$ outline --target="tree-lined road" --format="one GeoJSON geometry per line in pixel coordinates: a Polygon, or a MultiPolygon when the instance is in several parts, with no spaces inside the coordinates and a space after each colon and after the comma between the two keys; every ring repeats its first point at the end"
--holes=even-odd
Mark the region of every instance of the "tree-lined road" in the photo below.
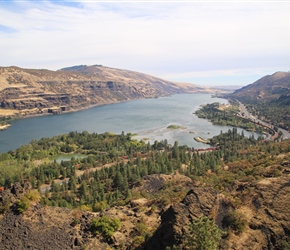
{"type": "MultiPolygon", "coordinates": [[[[274,128],[274,126],[273,125],[258,119],[259,118],[255,117],[249,112],[244,104],[237,100],[236,100],[239,104],[240,109],[240,113],[239,115],[244,118],[251,120],[252,122],[259,123],[260,125],[272,128],[274,128]]],[[[290,134],[289,131],[286,130],[279,127],[275,127],[279,130],[277,131],[282,133],[282,139],[288,139],[290,138],[290,134]]]]}

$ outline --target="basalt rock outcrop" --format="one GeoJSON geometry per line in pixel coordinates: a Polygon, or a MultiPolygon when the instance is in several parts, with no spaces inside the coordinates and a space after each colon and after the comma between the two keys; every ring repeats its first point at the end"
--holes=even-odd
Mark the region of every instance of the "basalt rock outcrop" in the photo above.
{"type": "Polygon", "coordinates": [[[86,226],[84,217],[81,218],[81,223],[79,227],[75,227],[71,226],[72,220],[71,211],[63,208],[47,208],[36,206],[27,211],[25,215],[12,213],[12,211],[5,214],[1,222],[0,250],[15,249],[81,249],[81,245],[85,242],[85,237],[81,233],[80,227],[86,226]]]}
{"type": "Polygon", "coordinates": [[[180,247],[184,241],[184,236],[188,231],[188,224],[201,216],[206,216],[213,218],[218,227],[225,232],[228,232],[224,222],[226,217],[229,213],[234,211],[243,215],[247,222],[247,225],[244,231],[239,233],[230,233],[220,241],[220,249],[272,249],[287,249],[290,242],[290,179],[288,175],[287,177],[272,178],[264,179],[254,184],[246,183],[235,183],[231,190],[230,195],[225,196],[210,188],[197,187],[191,190],[185,197],[182,202],[174,204],[165,212],[161,215],[161,224],[150,239],[146,242],[142,249],[150,250],[176,246],[180,247]]]}
{"type": "MultiPolygon", "coordinates": [[[[139,188],[147,188],[147,192],[156,193],[163,184],[178,181],[186,182],[186,186],[191,188],[182,201],[174,203],[167,209],[154,211],[150,208],[155,201],[144,198],[133,200],[127,205],[111,208],[98,213],[94,213],[78,210],[72,210],[65,208],[45,207],[36,203],[31,205],[29,209],[20,215],[12,204],[6,213],[0,215],[0,249],[83,249],[105,249],[112,247],[119,249],[166,249],[176,246],[180,249],[186,249],[184,237],[189,231],[188,227],[191,222],[201,216],[206,216],[213,219],[217,225],[224,233],[220,243],[219,249],[225,249],[286,250],[290,243],[290,177],[287,173],[279,177],[262,179],[258,181],[248,182],[235,181],[226,192],[220,192],[210,187],[204,187],[200,184],[187,182],[187,178],[179,174],[171,175],[153,175],[143,179],[139,188]],[[101,237],[94,234],[91,229],[91,219],[103,215],[120,219],[122,225],[114,235],[110,244],[106,243],[101,237]],[[138,235],[135,226],[142,221],[148,227],[157,228],[149,239],[141,246],[134,245],[133,239],[138,235]],[[241,214],[246,221],[245,228],[241,232],[232,231],[227,227],[226,219],[231,212],[241,214]]],[[[24,185],[15,184],[15,185],[1,193],[1,202],[8,199],[13,204],[31,187],[24,185]]]]}
{"type": "Polygon", "coordinates": [[[26,183],[22,185],[16,183],[0,193],[0,208],[3,209],[8,202],[5,212],[1,211],[0,216],[0,250],[49,249],[59,250],[66,249],[97,249],[102,250],[113,249],[134,249],[134,244],[133,240],[138,234],[135,228],[138,223],[148,224],[148,228],[157,226],[159,222],[159,216],[158,211],[151,211],[150,202],[146,199],[140,199],[132,200],[131,203],[124,206],[115,207],[95,213],[81,210],[47,206],[43,206],[36,202],[32,202],[27,210],[20,214],[17,208],[17,201],[30,190],[30,186],[26,183]],[[111,218],[118,218],[121,222],[121,226],[114,234],[109,243],[102,235],[94,233],[91,226],[92,219],[101,217],[99,216],[107,216],[111,218]]]}
{"type": "Polygon", "coordinates": [[[166,247],[171,247],[180,245],[183,241],[183,235],[188,232],[188,226],[190,222],[203,215],[210,216],[214,211],[218,209],[220,201],[218,194],[214,189],[210,188],[201,188],[197,187],[197,188],[190,190],[182,202],[173,204],[169,209],[162,214],[161,219],[162,221],[159,227],[154,234],[148,241],[145,245],[143,249],[166,249],[166,247]]]}
{"type": "Polygon", "coordinates": [[[0,67],[0,108],[4,109],[17,110],[19,116],[38,114],[38,115],[51,113],[58,114],[63,112],[77,110],[97,105],[106,104],[141,98],[152,98],[174,94],[204,92],[208,91],[207,89],[195,86],[191,84],[183,84],[166,81],[156,77],[136,72],[125,70],[115,69],[98,65],[90,66],[83,65],[63,69],[57,71],[30,69],[24,69],[16,67],[0,67]]]}

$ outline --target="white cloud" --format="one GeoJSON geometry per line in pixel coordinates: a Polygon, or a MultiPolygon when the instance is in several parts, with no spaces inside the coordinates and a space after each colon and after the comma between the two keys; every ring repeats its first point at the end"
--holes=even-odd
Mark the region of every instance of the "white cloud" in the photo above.
{"type": "Polygon", "coordinates": [[[290,3],[264,2],[227,2],[161,3],[117,3],[113,2],[109,3],[93,1],[80,1],[56,3],[45,1],[31,2],[27,1],[14,3],[0,8],[0,25],[10,28],[10,32],[0,31],[1,36],[0,43],[1,52],[0,65],[17,65],[23,67],[46,68],[55,69],[76,64],[101,64],[114,67],[131,69],[160,76],[185,75],[189,72],[228,72],[229,70],[246,68],[253,71],[258,68],[284,68],[289,65],[290,51],[289,43],[290,39],[290,19],[289,15],[290,3]]]}

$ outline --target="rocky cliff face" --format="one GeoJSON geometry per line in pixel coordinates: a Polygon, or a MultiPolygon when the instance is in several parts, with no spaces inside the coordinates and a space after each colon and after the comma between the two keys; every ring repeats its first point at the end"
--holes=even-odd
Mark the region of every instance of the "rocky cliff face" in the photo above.
{"type": "Polygon", "coordinates": [[[214,212],[212,211],[218,210],[221,201],[218,197],[218,193],[212,188],[199,188],[197,187],[189,192],[183,200],[182,202],[174,204],[166,211],[162,214],[161,218],[162,222],[152,237],[145,245],[143,249],[145,250],[154,249],[166,249],[166,247],[171,247],[180,245],[183,241],[183,237],[188,231],[188,227],[190,222],[203,215],[209,216],[214,212]]]}
{"type": "Polygon", "coordinates": [[[163,80],[155,77],[132,71],[115,69],[96,65],[92,66],[73,67],[57,71],[25,69],[14,67],[0,67],[0,107],[4,109],[9,109],[18,110],[20,116],[32,114],[60,113],[66,111],[70,111],[85,108],[96,105],[112,103],[134,99],[143,98],[150,98],[182,93],[192,93],[208,90],[189,84],[178,84],[163,80]]]}
{"type": "Polygon", "coordinates": [[[247,225],[244,231],[238,234],[231,233],[224,239],[220,242],[220,249],[287,249],[285,244],[289,244],[290,240],[290,210],[288,209],[290,204],[290,182],[289,177],[280,177],[261,180],[255,184],[243,183],[236,183],[232,188],[231,194],[227,197],[210,188],[203,188],[199,187],[192,189],[180,203],[173,204],[161,217],[161,224],[154,234],[146,243],[143,248],[147,250],[160,249],[165,249],[174,245],[179,246],[184,242],[184,236],[188,231],[188,224],[200,216],[208,216],[214,219],[220,229],[225,230],[225,218],[233,211],[243,215],[247,221],[247,225]]]}
{"type": "Polygon", "coordinates": [[[17,201],[30,189],[30,185],[16,183],[10,188],[0,193],[0,213],[7,202],[9,203],[4,214],[0,214],[0,250],[49,249],[59,250],[68,249],[97,249],[102,250],[113,249],[135,249],[133,240],[139,234],[136,225],[151,225],[147,229],[156,228],[159,222],[159,215],[158,211],[152,211],[150,206],[151,202],[144,198],[132,200],[129,204],[108,209],[101,212],[94,213],[85,211],[78,209],[71,209],[56,207],[43,206],[36,202],[32,203],[26,212],[20,214],[17,209],[17,201]],[[93,233],[91,226],[91,222],[93,218],[98,218],[101,216],[107,216],[111,218],[118,218],[121,222],[121,227],[114,234],[110,243],[100,235],[93,233]]]}
{"type": "MultiPolygon", "coordinates": [[[[84,249],[109,249],[113,246],[117,249],[142,249],[146,250],[167,249],[176,246],[180,249],[187,249],[183,238],[188,232],[189,223],[201,216],[212,218],[220,229],[226,232],[220,243],[219,249],[229,250],[227,249],[282,250],[288,249],[290,240],[290,180],[288,174],[275,178],[266,178],[256,182],[235,182],[225,194],[221,193],[210,187],[202,187],[197,183],[192,182],[189,178],[182,175],[154,175],[145,177],[138,187],[155,194],[167,183],[172,183],[176,186],[184,184],[191,189],[181,202],[176,202],[166,209],[153,211],[154,200],[144,198],[133,200],[127,205],[110,208],[100,213],[94,213],[78,210],[71,210],[66,208],[44,207],[36,203],[31,205],[29,209],[22,214],[18,213],[14,206],[10,207],[6,213],[0,216],[0,249],[84,249]],[[122,225],[114,235],[110,246],[102,237],[92,233],[90,223],[92,219],[103,215],[120,219],[122,225]],[[246,221],[245,228],[240,232],[228,230],[226,219],[231,212],[241,214],[246,221]],[[157,228],[149,239],[141,247],[133,240],[138,234],[137,224],[146,226],[150,230],[157,228]]],[[[28,190],[29,186],[16,184],[0,194],[0,205],[6,200],[10,200],[12,204],[28,190]]]]}

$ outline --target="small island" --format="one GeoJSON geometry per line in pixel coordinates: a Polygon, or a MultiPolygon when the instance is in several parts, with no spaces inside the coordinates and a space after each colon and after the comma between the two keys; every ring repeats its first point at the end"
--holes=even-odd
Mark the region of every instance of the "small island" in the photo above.
{"type": "Polygon", "coordinates": [[[186,127],[174,124],[170,124],[172,125],[167,126],[167,129],[186,129],[186,127]]]}

